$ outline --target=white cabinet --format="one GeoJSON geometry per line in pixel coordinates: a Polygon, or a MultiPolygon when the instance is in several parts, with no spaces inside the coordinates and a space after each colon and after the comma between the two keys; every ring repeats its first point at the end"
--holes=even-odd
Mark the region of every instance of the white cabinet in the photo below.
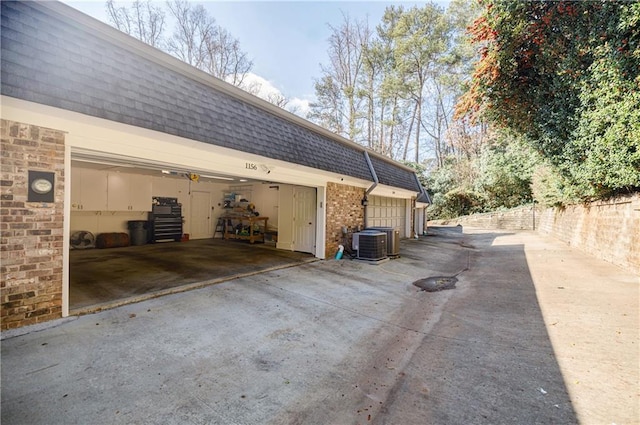
{"type": "Polygon", "coordinates": [[[152,197],[152,179],[150,176],[119,173],[108,173],[108,195],[107,210],[112,211],[151,211],[152,197]]]}
{"type": "Polygon", "coordinates": [[[130,188],[130,202],[131,210],[136,211],[152,211],[152,180],[151,176],[143,175],[131,175],[130,188]]]}
{"type": "Polygon", "coordinates": [[[130,182],[129,175],[120,173],[108,173],[108,204],[107,209],[110,211],[126,211],[130,210],[129,197],[130,190],[129,189],[130,182]]]}
{"type": "Polygon", "coordinates": [[[71,211],[102,211],[107,209],[107,174],[98,170],[72,167],[71,172],[71,211]]]}

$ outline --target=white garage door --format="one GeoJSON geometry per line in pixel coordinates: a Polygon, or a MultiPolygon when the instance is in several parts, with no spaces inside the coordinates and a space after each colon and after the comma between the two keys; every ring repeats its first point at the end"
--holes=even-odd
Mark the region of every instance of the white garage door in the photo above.
{"type": "Polygon", "coordinates": [[[400,231],[400,237],[406,237],[405,231],[406,215],[406,200],[402,199],[381,197],[377,196],[370,196],[367,211],[367,225],[370,227],[392,227],[400,231]]]}

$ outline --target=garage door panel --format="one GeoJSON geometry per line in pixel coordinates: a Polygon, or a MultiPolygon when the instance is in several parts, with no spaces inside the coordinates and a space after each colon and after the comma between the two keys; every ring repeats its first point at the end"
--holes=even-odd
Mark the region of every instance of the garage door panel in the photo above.
{"type": "Polygon", "coordinates": [[[405,237],[406,207],[406,201],[403,199],[379,197],[377,196],[371,196],[367,212],[368,225],[372,227],[392,227],[400,230],[401,236],[405,237]]]}

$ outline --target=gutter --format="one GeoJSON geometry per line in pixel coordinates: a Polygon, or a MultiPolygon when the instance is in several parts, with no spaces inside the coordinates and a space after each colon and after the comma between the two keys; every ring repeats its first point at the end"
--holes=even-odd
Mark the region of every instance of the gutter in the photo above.
{"type": "Polygon", "coordinates": [[[374,183],[367,189],[361,202],[364,208],[364,228],[366,229],[368,226],[367,213],[367,209],[368,201],[367,196],[378,186],[379,180],[368,153],[366,150],[363,152],[368,166],[374,181],[374,183]]]}
{"type": "MultiPolygon", "coordinates": [[[[416,173],[414,173],[414,178],[415,176],[416,181],[420,188],[420,192],[417,195],[416,201],[422,197],[426,199],[426,204],[431,204],[431,199],[426,190],[422,185],[419,180],[416,173]]],[[[427,221],[426,208],[422,215],[422,235],[425,236],[427,231],[427,221]]],[[[414,227],[414,236],[417,240],[418,235],[414,227]]],[[[419,201],[423,204],[425,202],[419,201]]],[[[413,229],[413,224],[412,227],[413,229]]]]}
{"type": "Polygon", "coordinates": [[[420,196],[424,196],[427,200],[427,204],[431,204],[431,200],[430,197],[423,186],[422,185],[418,178],[416,173],[414,171],[414,176],[418,185],[420,188],[420,192],[418,192],[417,197],[418,199],[420,196]]]}

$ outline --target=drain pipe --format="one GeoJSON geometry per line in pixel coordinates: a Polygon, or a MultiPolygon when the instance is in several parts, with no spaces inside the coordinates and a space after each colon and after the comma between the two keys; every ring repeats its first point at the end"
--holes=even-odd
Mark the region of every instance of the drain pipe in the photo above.
{"type": "Polygon", "coordinates": [[[425,195],[429,202],[430,203],[431,201],[429,196],[427,192],[426,194],[425,188],[422,185],[416,173],[414,171],[414,177],[418,186],[420,189],[420,190],[419,194],[424,195],[425,195]]]}
{"type": "Polygon", "coordinates": [[[364,208],[364,228],[366,229],[368,226],[367,211],[368,201],[367,196],[375,189],[379,182],[376,171],[375,170],[370,159],[368,152],[365,149],[364,154],[368,166],[374,181],[374,183],[367,189],[361,202],[364,208]]]}
{"type": "MultiPolygon", "coordinates": [[[[422,185],[416,173],[414,171],[414,177],[420,189],[420,192],[418,193],[418,197],[422,195],[425,196],[428,201],[430,205],[431,201],[429,196],[425,189],[422,185]]],[[[423,211],[423,235],[426,234],[427,229],[426,228],[426,211],[427,210],[423,211]]],[[[414,228],[414,232],[417,239],[417,233],[414,228]]],[[[413,225],[415,228],[415,221],[413,225]]]]}

